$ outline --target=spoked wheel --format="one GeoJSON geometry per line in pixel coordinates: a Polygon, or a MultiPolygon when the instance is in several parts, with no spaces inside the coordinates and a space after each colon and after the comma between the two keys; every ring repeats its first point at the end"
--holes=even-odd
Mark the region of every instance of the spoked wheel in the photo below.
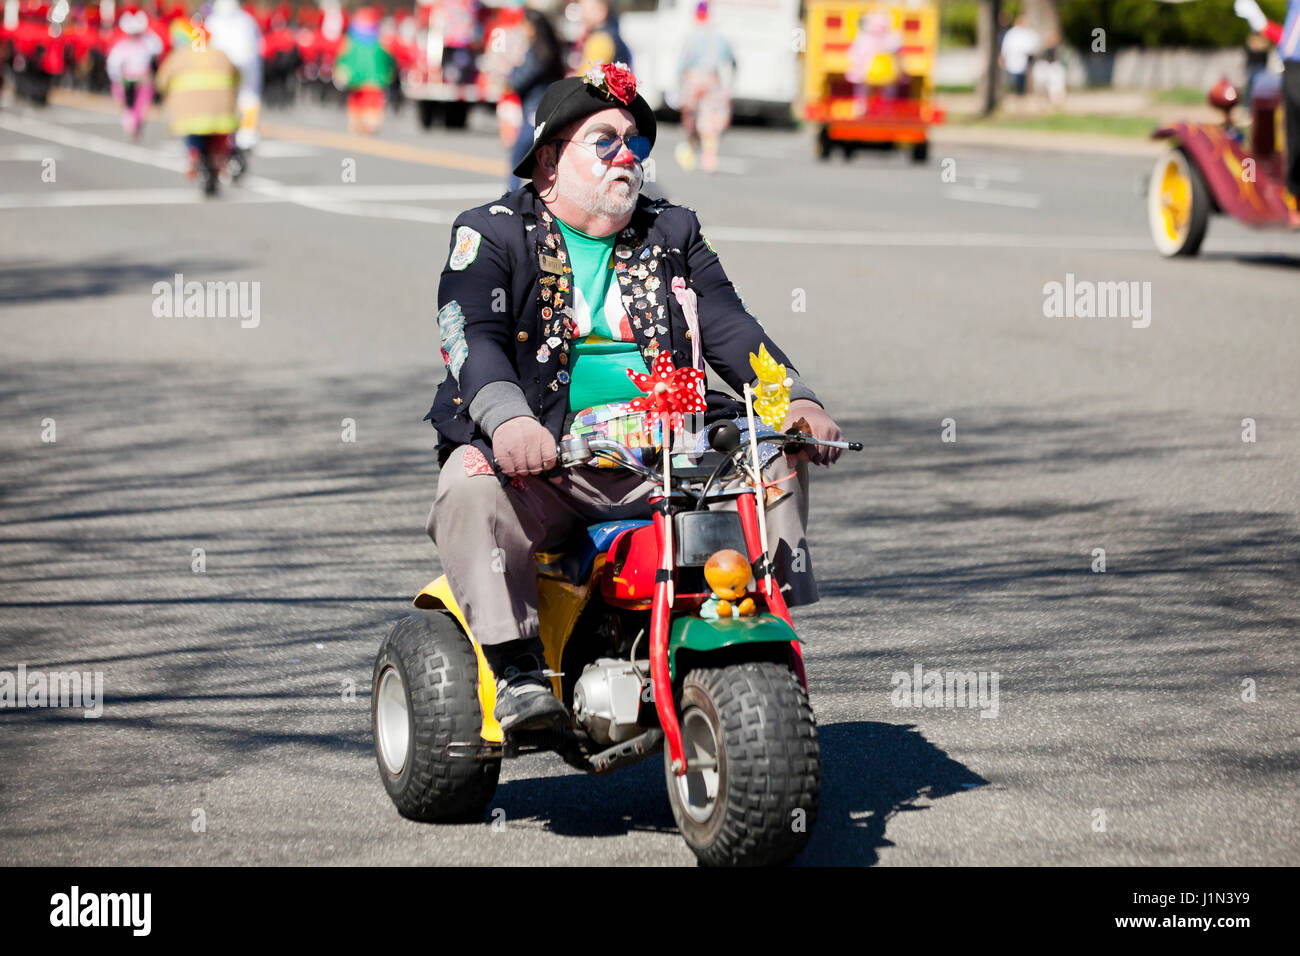
{"type": "Polygon", "coordinates": [[[500,770],[500,758],[486,760],[448,754],[449,743],[476,743],[481,737],[481,711],[478,700],[478,662],[472,644],[451,618],[439,612],[414,612],[396,624],[382,645],[376,660],[372,686],[372,724],[379,770],[387,792],[402,815],[420,821],[479,820],[494,794],[500,770]]]}
{"type": "Polygon", "coordinates": [[[1159,158],[1153,170],[1148,191],[1148,217],[1150,230],[1157,250],[1166,257],[1196,255],[1205,236],[1210,212],[1210,196],[1202,175],[1182,149],[1174,149],[1159,158]]]}
{"type": "Polygon", "coordinates": [[[681,776],[673,775],[665,749],[667,787],[675,819],[685,839],[702,864],[720,866],[758,866],[787,864],[804,848],[816,819],[820,789],[820,757],[815,721],[805,693],[797,678],[782,664],[757,662],[691,671],[683,682],[680,720],[688,772],[681,776]]]}

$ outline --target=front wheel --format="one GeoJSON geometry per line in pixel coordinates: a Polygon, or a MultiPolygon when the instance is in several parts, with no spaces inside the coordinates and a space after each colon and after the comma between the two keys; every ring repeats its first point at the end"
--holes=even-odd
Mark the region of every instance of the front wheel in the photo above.
{"type": "Polygon", "coordinates": [[[448,744],[479,742],[481,729],[477,656],[468,638],[446,613],[417,611],[397,622],[381,646],[374,668],[372,691],[372,725],[379,770],[387,792],[402,815],[420,821],[480,820],[497,787],[501,759],[486,760],[448,754],[448,744]]]}
{"type": "Polygon", "coordinates": [[[673,775],[665,749],[667,786],[674,816],[685,840],[704,866],[759,866],[787,864],[805,847],[816,819],[820,789],[820,755],[815,720],[805,692],[797,678],[784,664],[754,662],[718,668],[692,670],[683,681],[680,710],[684,750],[689,771],[681,776],[673,775]]]}
{"type": "Polygon", "coordinates": [[[1153,170],[1148,190],[1148,217],[1150,230],[1157,249],[1161,255],[1168,257],[1196,255],[1205,236],[1210,212],[1210,195],[1202,175],[1182,149],[1173,149],[1158,159],[1153,170]]]}

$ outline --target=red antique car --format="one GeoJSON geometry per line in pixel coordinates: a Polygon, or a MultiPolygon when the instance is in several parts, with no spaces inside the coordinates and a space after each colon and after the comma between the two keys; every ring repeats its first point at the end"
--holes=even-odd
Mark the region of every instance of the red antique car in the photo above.
{"type": "Polygon", "coordinates": [[[1252,96],[1249,141],[1231,121],[1231,112],[1241,99],[1237,89],[1224,78],[1208,94],[1210,104],[1224,113],[1223,124],[1181,122],[1154,130],[1152,138],[1172,140],[1172,148],[1157,160],[1148,189],[1148,220],[1157,251],[1166,256],[1194,256],[1200,249],[1211,213],[1223,213],[1256,228],[1292,228],[1297,224],[1296,199],[1286,191],[1280,84],[1267,77],[1257,82],[1252,96]]]}

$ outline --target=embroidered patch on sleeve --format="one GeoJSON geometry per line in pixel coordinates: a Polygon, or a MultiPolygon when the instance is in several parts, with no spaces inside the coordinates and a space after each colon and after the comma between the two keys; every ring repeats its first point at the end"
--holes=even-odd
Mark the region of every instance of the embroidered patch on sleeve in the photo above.
{"type": "Polygon", "coordinates": [[[493,475],[494,471],[484,455],[478,448],[472,445],[468,445],[463,456],[464,471],[466,476],[493,475]]]}
{"type": "Polygon", "coordinates": [[[449,260],[449,266],[452,270],[461,271],[468,267],[476,258],[482,237],[480,233],[468,226],[460,226],[457,230],[455,244],[449,260]]]}
{"type": "Polygon", "coordinates": [[[454,299],[447,302],[438,314],[442,355],[452,376],[459,380],[459,373],[468,355],[468,347],[464,333],[465,318],[459,303],[454,299]]]}
{"type": "Polygon", "coordinates": [[[712,252],[716,257],[717,253],[716,250],[712,245],[709,239],[701,232],[700,237],[710,252],[712,252]]]}

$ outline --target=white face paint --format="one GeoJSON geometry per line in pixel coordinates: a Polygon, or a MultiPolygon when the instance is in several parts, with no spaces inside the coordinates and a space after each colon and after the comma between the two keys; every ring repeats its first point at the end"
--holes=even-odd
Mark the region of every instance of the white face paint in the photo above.
{"type": "MultiPolygon", "coordinates": [[[[577,175],[560,175],[557,184],[559,193],[580,208],[591,214],[618,217],[634,209],[642,183],[642,173],[639,165],[627,166],[622,165],[610,166],[598,160],[590,167],[590,180],[577,175]]],[[[578,174],[578,166],[572,171],[578,174]]]]}

